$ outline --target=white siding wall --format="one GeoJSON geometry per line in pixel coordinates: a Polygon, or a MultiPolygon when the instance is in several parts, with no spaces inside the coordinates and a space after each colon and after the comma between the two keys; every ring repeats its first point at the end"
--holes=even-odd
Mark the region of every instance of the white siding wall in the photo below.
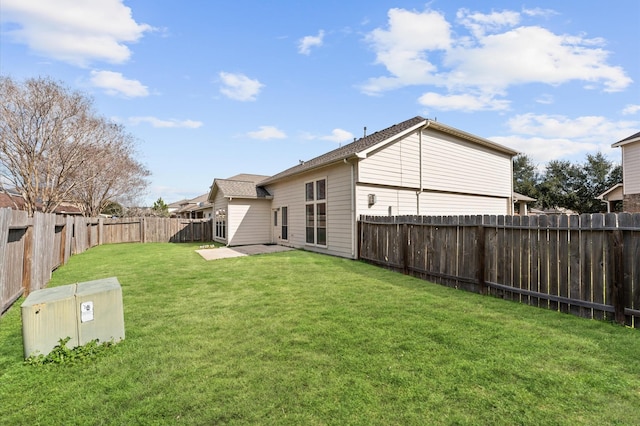
{"type": "Polygon", "coordinates": [[[418,188],[420,183],[419,177],[420,171],[419,137],[417,132],[416,132],[397,142],[387,146],[380,150],[369,154],[367,158],[359,162],[359,181],[365,183],[382,184],[391,186],[408,187],[418,188]]]}
{"type": "Polygon", "coordinates": [[[271,227],[270,222],[271,216],[271,205],[270,200],[258,199],[254,200],[237,198],[230,201],[228,207],[228,217],[227,221],[228,231],[228,244],[232,246],[236,245],[259,244],[263,244],[270,243],[271,237],[271,227]]]}
{"type": "Polygon", "coordinates": [[[623,176],[624,194],[640,194],[640,142],[637,142],[622,146],[623,154],[623,176]]]}
{"type": "Polygon", "coordinates": [[[273,195],[272,208],[288,206],[288,231],[289,237],[288,242],[282,243],[290,246],[345,257],[354,257],[355,249],[353,242],[351,191],[351,164],[340,164],[297,176],[289,180],[269,185],[266,189],[273,195]],[[327,247],[319,247],[306,244],[305,219],[305,182],[318,180],[323,178],[327,178],[327,247]]]}
{"type": "Polygon", "coordinates": [[[405,190],[357,185],[357,215],[389,215],[390,207],[396,215],[462,215],[493,214],[498,215],[507,214],[509,201],[505,198],[447,193],[425,192],[421,193],[418,201],[418,196],[415,190],[405,190]],[[376,194],[376,203],[370,207],[368,203],[368,194],[376,194]]]}
{"type": "Polygon", "coordinates": [[[415,190],[405,190],[377,187],[359,184],[356,191],[357,207],[357,215],[389,215],[390,208],[398,215],[413,215],[418,214],[417,209],[417,196],[415,190]],[[374,194],[376,199],[376,203],[370,206],[368,202],[369,194],[374,194]]]}
{"type": "Polygon", "coordinates": [[[500,196],[510,198],[512,193],[511,182],[512,178],[511,169],[511,157],[506,154],[502,154],[479,145],[426,129],[423,135],[423,161],[424,165],[423,176],[424,188],[442,191],[500,196]]]}
{"type": "Polygon", "coordinates": [[[420,197],[420,215],[482,215],[486,214],[495,215],[503,215],[508,212],[509,204],[508,199],[468,195],[441,193],[422,193],[420,197]]]}

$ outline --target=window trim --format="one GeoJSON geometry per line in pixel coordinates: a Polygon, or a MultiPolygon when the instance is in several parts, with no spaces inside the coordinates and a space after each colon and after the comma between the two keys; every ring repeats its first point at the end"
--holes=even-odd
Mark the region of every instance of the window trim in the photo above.
{"type": "Polygon", "coordinates": [[[324,176],[304,182],[304,188],[305,208],[304,212],[305,234],[305,245],[327,248],[328,246],[328,179],[324,176]],[[319,228],[319,205],[324,205],[324,216],[323,218],[324,226],[319,228]],[[324,186],[322,195],[323,199],[318,199],[319,191],[319,184],[324,180],[324,186]],[[319,230],[323,230],[324,243],[318,243],[319,237],[319,230]],[[310,228],[313,228],[313,241],[309,243],[310,228]],[[311,184],[313,199],[309,199],[309,186],[311,184]],[[308,226],[310,217],[312,215],[313,223],[313,227],[308,226]],[[312,206],[310,210],[308,206],[312,206]]]}
{"type": "Polygon", "coordinates": [[[226,209],[219,209],[215,212],[214,219],[214,224],[215,226],[214,235],[216,239],[227,240],[227,213],[226,209]]]}
{"type": "Polygon", "coordinates": [[[289,241],[288,236],[288,232],[289,224],[288,226],[289,219],[288,206],[281,206],[280,209],[280,236],[282,241],[289,241]]]}

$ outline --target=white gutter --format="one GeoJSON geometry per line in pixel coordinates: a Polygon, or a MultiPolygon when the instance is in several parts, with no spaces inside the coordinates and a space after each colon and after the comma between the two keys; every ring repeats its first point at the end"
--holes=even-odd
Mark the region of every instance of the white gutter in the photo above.
{"type": "Polygon", "coordinates": [[[351,255],[353,259],[356,259],[357,232],[356,227],[356,214],[355,187],[355,163],[348,161],[346,158],[343,160],[345,164],[351,164],[350,174],[351,178],[350,191],[351,204],[350,208],[351,212],[351,249],[352,252],[351,255]]]}
{"type": "Polygon", "coordinates": [[[418,136],[419,136],[419,176],[420,182],[419,187],[419,191],[416,192],[417,201],[416,208],[416,214],[420,216],[420,195],[424,192],[423,179],[423,161],[422,138],[422,132],[430,125],[431,121],[427,120],[425,125],[420,128],[418,136]]]}

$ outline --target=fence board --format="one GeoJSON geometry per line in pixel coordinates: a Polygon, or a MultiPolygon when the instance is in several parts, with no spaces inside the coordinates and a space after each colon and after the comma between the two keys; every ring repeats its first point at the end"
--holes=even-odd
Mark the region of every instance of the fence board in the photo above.
{"type": "MultiPolygon", "coordinates": [[[[565,275],[562,286],[560,290],[560,296],[567,298],[574,298],[581,301],[580,286],[582,282],[585,285],[590,285],[590,276],[586,274],[588,262],[586,257],[590,255],[590,249],[588,245],[590,224],[586,217],[581,217],[574,214],[568,218],[566,216],[561,225],[563,225],[568,222],[569,230],[565,233],[569,236],[563,236],[563,241],[568,241],[568,271],[565,275]]],[[[561,303],[559,307],[560,311],[565,313],[570,312],[576,315],[579,313],[579,307],[575,305],[569,306],[565,303],[561,303]]],[[[563,274],[566,269],[563,265],[563,274]]]]}

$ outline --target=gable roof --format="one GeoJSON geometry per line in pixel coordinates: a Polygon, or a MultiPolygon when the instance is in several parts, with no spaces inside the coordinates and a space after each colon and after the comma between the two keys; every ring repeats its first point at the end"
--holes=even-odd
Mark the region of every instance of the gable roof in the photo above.
{"type": "Polygon", "coordinates": [[[393,141],[402,136],[423,128],[427,127],[462,138],[466,140],[513,156],[518,154],[518,152],[488,140],[423,117],[417,116],[410,119],[356,140],[351,143],[338,148],[276,174],[262,181],[259,185],[266,185],[287,177],[354,157],[364,158],[367,153],[393,141]]]}
{"type": "Polygon", "coordinates": [[[228,179],[215,179],[207,198],[212,201],[215,199],[218,191],[222,192],[223,197],[228,198],[251,198],[249,199],[267,198],[271,195],[261,186],[256,186],[262,181],[269,177],[267,176],[261,175],[241,174],[228,179]]]}
{"type": "Polygon", "coordinates": [[[613,144],[612,143],[612,147],[620,147],[627,144],[640,141],[640,132],[638,132],[624,139],[613,144]]]}
{"type": "MultiPolygon", "coordinates": [[[[622,183],[618,183],[609,188],[595,198],[601,200],[608,199],[609,196],[617,190],[618,191],[622,191],[623,185],[622,183]]],[[[623,200],[622,195],[624,195],[620,192],[619,196],[620,194],[619,200],[623,200]]],[[[610,201],[616,201],[614,200],[609,200],[610,201]]]]}

